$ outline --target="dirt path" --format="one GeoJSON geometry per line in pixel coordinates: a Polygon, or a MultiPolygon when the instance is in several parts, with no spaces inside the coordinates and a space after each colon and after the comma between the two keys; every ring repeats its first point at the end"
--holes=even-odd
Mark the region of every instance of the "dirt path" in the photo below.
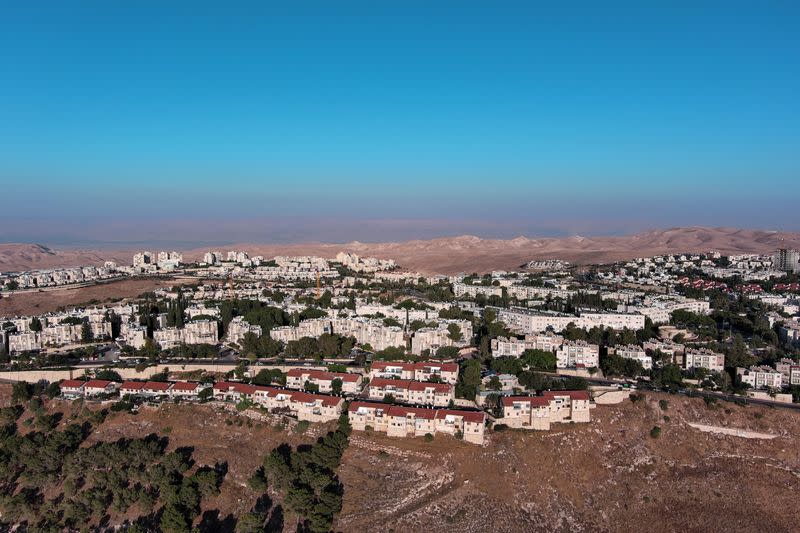
{"type": "Polygon", "coordinates": [[[694,423],[686,423],[690,426],[703,432],[721,434],[749,439],[764,439],[768,440],[776,438],[778,436],[772,434],[755,432],[738,428],[730,428],[694,423]]]}

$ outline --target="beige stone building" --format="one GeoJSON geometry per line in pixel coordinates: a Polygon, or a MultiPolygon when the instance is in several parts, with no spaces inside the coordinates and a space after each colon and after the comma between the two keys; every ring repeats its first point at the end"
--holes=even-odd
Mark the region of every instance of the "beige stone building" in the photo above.
{"type": "Polygon", "coordinates": [[[468,442],[480,445],[484,443],[484,436],[486,415],[482,412],[465,411],[442,409],[425,409],[365,402],[352,402],[348,410],[348,416],[353,429],[361,431],[369,428],[375,431],[383,432],[392,437],[415,437],[440,434],[458,435],[468,442]]]}
{"type": "Polygon", "coordinates": [[[503,418],[496,421],[510,427],[521,429],[549,430],[552,423],[579,422],[587,422],[591,421],[590,410],[592,406],[588,391],[546,391],[540,396],[510,396],[502,399],[503,409],[503,418]]]}

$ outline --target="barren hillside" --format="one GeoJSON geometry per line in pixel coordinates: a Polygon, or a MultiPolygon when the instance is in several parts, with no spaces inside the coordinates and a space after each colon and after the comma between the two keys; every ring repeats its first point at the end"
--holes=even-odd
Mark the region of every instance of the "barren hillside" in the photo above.
{"type": "MultiPolygon", "coordinates": [[[[489,431],[486,446],[480,447],[441,435],[430,442],[355,431],[337,473],[344,486],[344,504],[333,530],[339,531],[452,532],[492,531],[621,532],[636,531],[673,532],[795,531],[800,519],[796,496],[800,488],[800,455],[795,448],[800,437],[800,412],[758,406],[742,406],[726,403],[707,406],[703,400],[653,393],[638,401],[595,408],[591,424],[561,425],[549,432],[489,431]],[[776,436],[769,440],[705,433],[691,427],[689,423],[751,430],[776,436]],[[662,428],[659,438],[649,433],[656,424],[662,428]]],[[[246,483],[268,451],[281,443],[311,442],[327,428],[314,424],[304,435],[276,425],[277,418],[258,420],[264,415],[205,405],[169,405],[145,409],[139,414],[114,413],[91,434],[85,444],[156,434],[169,436],[169,450],[189,445],[200,464],[226,463],[228,469],[219,494],[203,501],[200,531],[232,531],[237,518],[250,509],[258,496],[246,483]]],[[[47,410],[64,412],[63,424],[80,419],[78,404],[52,400],[47,410]]],[[[0,385],[0,405],[7,405],[10,385],[0,385]]],[[[108,524],[113,525],[126,516],[113,513],[108,524]]],[[[287,516],[283,531],[293,531],[293,520],[287,516]]],[[[269,491],[276,505],[281,503],[277,492],[269,491]]]]}
{"type": "Polygon", "coordinates": [[[337,526],[344,531],[550,531],[569,532],[612,531],[697,532],[766,531],[783,532],[796,531],[800,513],[795,496],[800,488],[800,458],[795,447],[800,434],[800,413],[758,407],[727,404],[709,407],[701,400],[651,393],[645,401],[595,408],[591,425],[557,426],[550,432],[509,431],[491,434],[490,444],[481,448],[439,436],[433,443],[357,434],[346,454],[340,475],[345,485],[345,504],[337,526]],[[704,433],[689,426],[687,422],[748,429],[778,435],[772,440],[758,440],[704,433]],[[649,434],[655,424],[663,428],[659,438],[651,438],[649,434]],[[665,411],[659,405],[660,398],[669,401],[665,411]]]}
{"type": "MultiPolygon", "coordinates": [[[[485,239],[474,236],[464,236],[400,242],[376,243],[353,242],[340,244],[322,243],[270,244],[239,243],[226,246],[221,249],[244,249],[252,255],[271,257],[277,255],[317,255],[331,258],[341,251],[351,251],[361,255],[395,259],[402,267],[427,273],[485,272],[494,269],[510,269],[534,259],[562,259],[582,264],[599,263],[652,254],[718,251],[724,253],[767,253],[782,247],[800,247],[800,234],[772,231],[693,227],[650,231],[629,236],[599,237],[532,238],[522,237],[507,240],[485,239]]],[[[133,251],[92,251],[54,250],[38,245],[0,244],[0,271],[7,271],[77,265],[100,264],[105,260],[114,260],[120,263],[129,263],[133,251]]],[[[199,260],[208,248],[185,251],[185,259],[199,260]]]]}

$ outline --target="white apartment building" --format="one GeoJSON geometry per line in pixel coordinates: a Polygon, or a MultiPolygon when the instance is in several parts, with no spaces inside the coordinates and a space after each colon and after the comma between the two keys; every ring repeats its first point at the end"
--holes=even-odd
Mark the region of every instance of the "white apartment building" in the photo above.
{"type": "Polygon", "coordinates": [[[248,322],[241,316],[235,316],[229,323],[228,330],[226,336],[227,342],[240,344],[247,333],[251,333],[261,338],[262,333],[262,329],[260,325],[253,325],[248,322]]]}
{"type": "Polygon", "coordinates": [[[411,342],[411,350],[413,354],[419,355],[428,349],[432,355],[441,347],[447,346],[464,347],[470,345],[472,338],[472,325],[470,321],[462,320],[443,320],[438,323],[437,328],[422,328],[414,332],[411,342]],[[451,325],[455,325],[460,333],[460,340],[456,340],[452,339],[449,329],[451,325]]]}
{"type": "Polygon", "coordinates": [[[502,357],[506,356],[515,357],[520,357],[524,351],[529,350],[556,351],[564,342],[563,337],[550,332],[536,334],[526,334],[524,339],[500,337],[491,340],[491,349],[493,357],[502,357]]]}
{"type": "Polygon", "coordinates": [[[489,286],[465,284],[463,283],[453,283],[453,292],[456,298],[459,298],[464,296],[473,297],[473,298],[480,294],[488,298],[490,296],[502,296],[502,287],[489,285],[489,286]]]}
{"type": "Polygon", "coordinates": [[[186,323],[184,330],[184,344],[217,344],[219,339],[218,322],[210,320],[199,320],[186,323]]]}
{"type": "Polygon", "coordinates": [[[390,379],[376,378],[371,380],[366,390],[367,397],[374,400],[383,400],[386,395],[392,395],[398,402],[422,405],[430,405],[436,407],[444,407],[455,399],[454,386],[450,384],[413,381],[390,379]]]}
{"type": "Polygon", "coordinates": [[[705,348],[698,349],[690,348],[686,348],[684,356],[684,368],[688,370],[694,368],[704,368],[716,372],[720,372],[724,370],[724,366],[725,358],[724,354],[714,352],[705,348]]]}
{"type": "Polygon", "coordinates": [[[144,347],[147,339],[147,328],[144,326],[140,326],[128,323],[122,323],[120,330],[120,338],[124,344],[132,347],[135,349],[140,349],[144,347]]]}
{"type": "Polygon", "coordinates": [[[648,356],[645,351],[644,348],[637,345],[623,345],[615,347],[615,353],[623,358],[636,360],[640,362],[645,370],[649,370],[652,369],[652,357],[648,356]]]}
{"type": "Polygon", "coordinates": [[[484,438],[486,414],[479,411],[464,411],[445,409],[428,409],[363,402],[351,402],[348,411],[348,417],[354,430],[362,431],[368,429],[384,433],[391,437],[414,437],[440,434],[461,435],[464,441],[480,445],[484,444],[484,438]]]}
{"type": "Polygon", "coordinates": [[[800,345],[800,322],[795,320],[793,321],[787,321],[779,325],[779,335],[782,341],[792,344],[796,346],[800,345]]]}
{"type": "Polygon", "coordinates": [[[783,377],[782,382],[783,384],[792,386],[796,385],[800,385],[800,362],[787,358],[782,358],[775,366],[776,370],[781,373],[783,377]]]}
{"type": "Polygon", "coordinates": [[[761,366],[752,366],[748,369],[737,367],[736,372],[742,383],[748,384],[755,389],[761,389],[765,388],[780,389],[783,384],[783,374],[780,372],[768,366],[763,365],[761,366]]]}
{"type": "Polygon", "coordinates": [[[78,324],[56,324],[56,325],[44,327],[41,333],[42,343],[46,346],[61,346],[80,343],[81,341],[82,325],[78,324]]]}
{"type": "Polygon", "coordinates": [[[645,316],[640,314],[580,312],[577,316],[568,314],[530,310],[519,308],[493,308],[497,311],[498,320],[502,322],[515,333],[522,334],[545,332],[549,329],[555,331],[562,331],[571,323],[577,327],[588,330],[595,326],[620,330],[625,328],[635,330],[643,329],[645,322],[645,316]]]}
{"type": "Polygon", "coordinates": [[[300,368],[293,368],[288,371],[286,377],[286,387],[301,390],[305,388],[306,381],[312,385],[317,385],[319,393],[331,393],[334,380],[341,380],[341,392],[347,394],[356,394],[360,391],[359,386],[362,377],[359,374],[323,371],[300,368]]]}
{"type": "Polygon", "coordinates": [[[590,344],[583,341],[565,341],[563,345],[556,351],[557,368],[595,368],[599,367],[599,346],[594,344],[590,344]]]}
{"type": "Polygon", "coordinates": [[[19,353],[29,351],[37,351],[42,349],[43,345],[41,335],[37,332],[27,331],[25,332],[9,334],[8,347],[10,353],[19,353]]]}
{"type": "Polygon", "coordinates": [[[651,352],[659,351],[670,356],[673,363],[682,364],[682,360],[685,349],[685,345],[668,340],[651,339],[644,342],[643,347],[646,352],[651,352]]]}
{"type": "Polygon", "coordinates": [[[371,366],[369,375],[370,379],[382,378],[393,379],[423,381],[430,381],[436,378],[442,382],[452,384],[457,383],[459,368],[457,363],[441,363],[432,361],[411,363],[401,362],[373,361],[371,366]]]}
{"type": "Polygon", "coordinates": [[[502,398],[503,410],[503,419],[496,420],[498,424],[505,424],[511,428],[541,430],[550,430],[551,424],[568,422],[587,423],[591,420],[590,410],[593,406],[588,391],[546,391],[540,396],[511,396],[502,398]]]}

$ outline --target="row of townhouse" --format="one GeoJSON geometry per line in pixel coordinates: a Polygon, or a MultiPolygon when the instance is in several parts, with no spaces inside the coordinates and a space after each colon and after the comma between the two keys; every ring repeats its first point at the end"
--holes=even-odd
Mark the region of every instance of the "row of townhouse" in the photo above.
{"type": "Polygon", "coordinates": [[[445,407],[455,400],[454,385],[447,383],[436,383],[408,380],[376,378],[371,380],[366,390],[367,398],[375,400],[382,400],[389,394],[399,402],[420,405],[428,405],[436,407],[445,407]]]}
{"type": "Polygon", "coordinates": [[[639,362],[645,370],[650,370],[653,366],[653,361],[651,356],[647,355],[646,351],[642,346],[636,345],[622,345],[614,347],[614,353],[623,358],[635,360],[639,362]]]}
{"type": "Polygon", "coordinates": [[[370,429],[395,437],[412,437],[441,434],[460,435],[465,441],[475,444],[482,445],[484,441],[486,414],[480,411],[465,411],[445,409],[428,409],[363,402],[352,402],[347,410],[352,429],[362,431],[370,429]]]}
{"type": "Polygon", "coordinates": [[[361,374],[334,372],[301,368],[291,368],[286,375],[286,387],[294,389],[304,389],[306,384],[316,385],[320,393],[328,393],[332,392],[333,382],[338,379],[341,383],[341,393],[356,395],[360,390],[361,374]]]}
{"type": "Polygon", "coordinates": [[[429,381],[436,380],[453,385],[458,381],[459,366],[455,363],[421,362],[412,363],[383,361],[374,361],[371,365],[369,375],[370,379],[382,378],[393,379],[423,381],[429,381]]]}
{"type": "Polygon", "coordinates": [[[89,397],[104,394],[112,394],[118,390],[119,383],[105,380],[80,380],[71,379],[61,381],[59,384],[62,396],[69,399],[81,397],[89,397]]]}
{"type": "Polygon", "coordinates": [[[285,411],[295,416],[300,420],[306,420],[310,422],[325,422],[338,419],[345,401],[339,397],[253,385],[234,382],[219,382],[213,385],[213,394],[215,399],[223,401],[239,401],[247,399],[272,411],[285,411]]]}
{"type": "Polygon", "coordinates": [[[645,324],[645,316],[637,313],[620,313],[580,311],[577,315],[524,309],[520,308],[493,308],[497,313],[497,319],[517,334],[540,333],[549,330],[562,331],[570,324],[588,330],[594,327],[600,327],[618,330],[626,329],[637,330],[642,329],[645,324]]]}
{"type": "Polygon", "coordinates": [[[591,422],[590,410],[595,405],[591,403],[588,391],[544,391],[541,396],[511,396],[502,398],[503,412],[503,418],[496,421],[510,427],[520,429],[549,430],[552,423],[581,422],[591,422]]]}
{"type": "Polygon", "coordinates": [[[737,375],[743,384],[748,384],[755,389],[780,389],[783,385],[783,374],[777,370],[765,365],[759,366],[752,366],[746,369],[739,367],[736,368],[737,375]]]}
{"type": "Polygon", "coordinates": [[[491,349],[493,357],[519,357],[527,350],[539,350],[553,352],[560,348],[564,342],[564,338],[551,332],[535,334],[526,334],[524,339],[502,337],[498,337],[491,340],[491,349]]]}
{"type": "Polygon", "coordinates": [[[101,394],[109,394],[118,393],[122,397],[127,395],[146,398],[174,398],[197,399],[201,390],[211,385],[192,382],[135,381],[131,380],[120,383],[104,380],[90,380],[86,381],[70,379],[64,380],[60,383],[61,394],[66,398],[89,397],[101,394]]]}

